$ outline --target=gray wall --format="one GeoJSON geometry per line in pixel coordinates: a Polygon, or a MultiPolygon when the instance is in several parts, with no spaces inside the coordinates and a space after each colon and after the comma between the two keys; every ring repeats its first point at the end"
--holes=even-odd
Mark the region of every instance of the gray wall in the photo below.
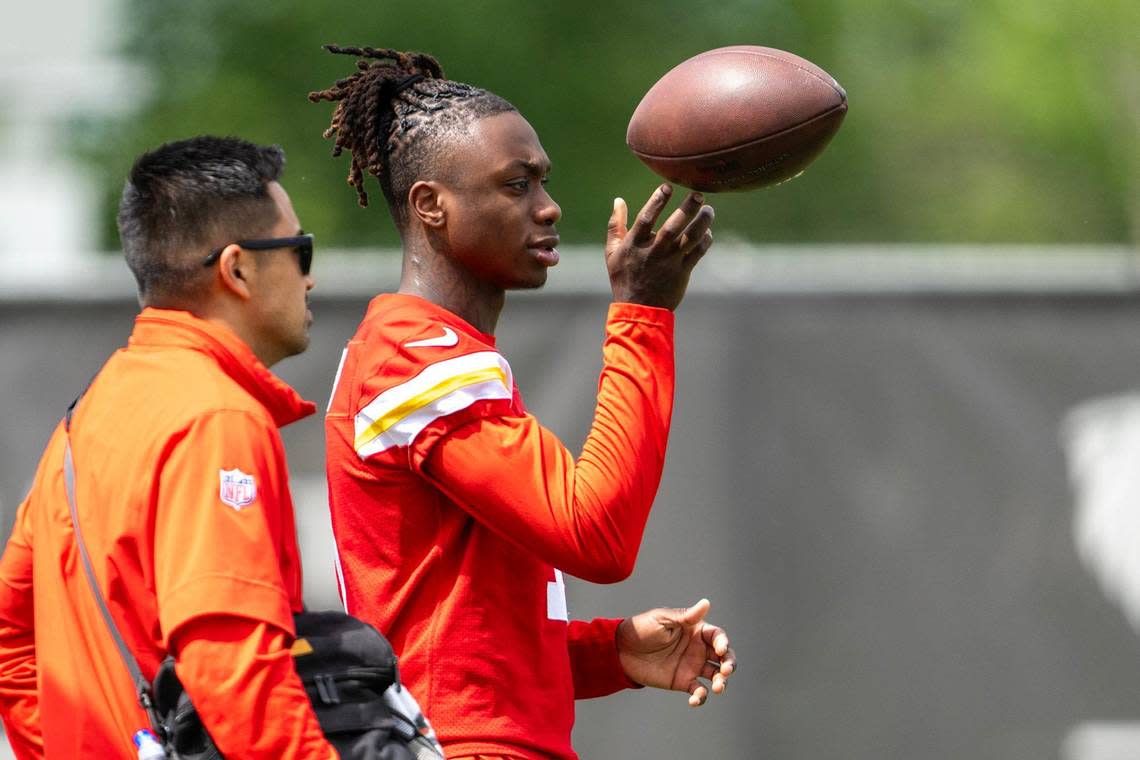
{"type": "MultiPolygon", "coordinates": [[[[678,314],[679,393],[665,478],[633,578],[611,588],[570,581],[570,609],[575,616],[616,615],[711,597],[714,619],[731,631],[742,665],[725,696],[694,712],[681,694],[640,691],[580,704],[576,743],[583,757],[962,758],[1014,760],[1056,757],[1071,726],[1092,719],[1127,720],[1140,716],[1140,641],[1079,562],[1072,537],[1073,506],[1057,427],[1069,408],[1091,398],[1127,392],[1140,384],[1140,299],[1132,296],[871,296],[692,295],[678,314]]],[[[52,426],[109,352],[125,340],[136,307],[123,301],[0,303],[0,509],[9,523],[52,426]]],[[[501,319],[500,341],[532,410],[574,447],[589,426],[605,306],[602,296],[548,293],[515,298],[501,319]]],[[[284,433],[294,473],[300,484],[311,600],[330,605],[330,566],[318,488],[323,474],[322,423],[312,417],[284,433]]],[[[278,367],[281,375],[323,408],[341,348],[364,310],[365,298],[317,298],[312,349],[278,367]]]]}

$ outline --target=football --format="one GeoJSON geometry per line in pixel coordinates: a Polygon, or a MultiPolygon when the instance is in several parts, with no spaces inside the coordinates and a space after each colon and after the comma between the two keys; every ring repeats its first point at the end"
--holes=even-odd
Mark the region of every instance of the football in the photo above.
{"type": "Polygon", "coordinates": [[[632,115],[625,138],[629,147],[651,170],[670,181],[692,189],[707,192],[753,189],[777,184],[799,175],[823,150],[842,124],[848,107],[845,90],[825,71],[799,56],[777,49],[754,46],[732,46],[707,51],[684,61],[665,74],[646,94],[632,115]]]}

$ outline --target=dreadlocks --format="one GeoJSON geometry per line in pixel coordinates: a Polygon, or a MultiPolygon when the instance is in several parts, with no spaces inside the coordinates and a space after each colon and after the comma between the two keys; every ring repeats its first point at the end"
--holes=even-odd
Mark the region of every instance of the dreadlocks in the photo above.
{"type": "Polygon", "coordinates": [[[412,185],[431,171],[437,156],[452,138],[461,135],[472,122],[490,115],[517,110],[508,101],[488,91],[445,79],[439,62],[428,54],[367,47],[343,47],[329,44],[323,47],[331,53],[357,56],[357,71],[324,90],[312,92],[307,97],[314,103],[325,100],[338,102],[324,138],[336,137],[332,154],[337,157],[347,148],[352,158],[347,182],[357,190],[360,206],[367,206],[368,196],[364,188],[364,171],[377,177],[397,226],[403,231],[408,220],[407,195],[412,185]]]}

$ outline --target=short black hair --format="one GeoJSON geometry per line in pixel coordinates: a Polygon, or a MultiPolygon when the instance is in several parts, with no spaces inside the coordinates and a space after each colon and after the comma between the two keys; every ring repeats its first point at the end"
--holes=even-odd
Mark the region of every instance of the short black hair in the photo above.
{"type": "Polygon", "coordinates": [[[163,145],[140,156],[133,165],[123,191],[117,221],[126,261],[137,281],[140,299],[145,304],[181,303],[194,300],[209,277],[200,262],[216,247],[265,233],[277,220],[276,204],[269,194],[268,183],[278,179],[284,167],[284,152],[277,146],[261,146],[233,137],[200,136],[163,145]]]}
{"type": "Polygon", "coordinates": [[[407,195],[412,185],[432,170],[438,157],[452,139],[465,132],[473,121],[498,113],[518,111],[511,103],[494,93],[470,85],[445,79],[440,63],[429,54],[363,47],[323,46],[332,53],[358,56],[357,71],[326,89],[308,94],[311,101],[339,101],[324,137],[335,136],[334,157],[347,148],[352,158],[347,182],[357,189],[360,206],[366,206],[369,198],[364,188],[364,170],[377,178],[398,229],[403,232],[408,221],[407,195]]]}

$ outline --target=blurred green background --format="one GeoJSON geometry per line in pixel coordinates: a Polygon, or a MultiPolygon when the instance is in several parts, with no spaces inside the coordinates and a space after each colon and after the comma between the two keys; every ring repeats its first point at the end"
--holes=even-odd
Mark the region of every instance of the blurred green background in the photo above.
{"type": "Polygon", "coordinates": [[[101,186],[102,248],[119,249],[112,217],[122,182],[135,154],[162,142],[199,133],[231,134],[284,146],[289,160],[285,180],[305,227],[318,233],[322,244],[347,247],[396,244],[397,239],[373,179],[373,207],[361,209],[346,182],[347,158],[331,159],[329,142],[321,139],[333,106],[307,102],[305,95],[352,71],[353,59],[321,51],[324,42],[429,51],[441,60],[448,77],[486,87],[510,99],[534,125],[554,163],[550,189],[564,210],[560,229],[565,243],[601,243],[612,198],[619,194],[639,206],[657,180],[624,146],[625,124],[642,95],[667,69],[703,50],[733,44],[757,44],[794,51],[828,70],[849,92],[850,110],[844,126],[822,157],[802,177],[771,190],[716,196],[718,239],[754,242],[1135,243],[1140,225],[1140,54],[1140,2],[1124,0],[1077,2],[1006,0],[803,0],[796,2],[725,0],[703,5],[669,0],[639,4],[510,2],[357,3],[299,0],[247,3],[128,0],[122,54],[150,77],[147,88],[120,94],[134,105],[118,117],[91,117],[72,123],[68,149],[96,169],[101,186]]]}

